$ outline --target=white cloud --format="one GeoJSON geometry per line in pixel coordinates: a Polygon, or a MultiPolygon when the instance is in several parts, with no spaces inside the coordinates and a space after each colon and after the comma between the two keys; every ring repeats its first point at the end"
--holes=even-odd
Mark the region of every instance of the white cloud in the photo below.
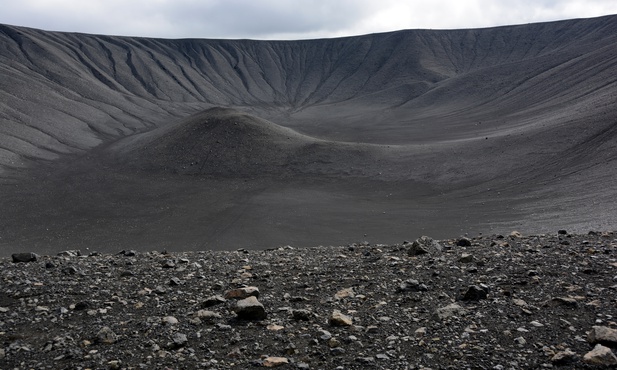
{"type": "Polygon", "coordinates": [[[4,23],[53,30],[121,35],[178,38],[182,37],[215,38],[293,39],[344,36],[413,28],[426,28],[441,29],[485,27],[617,14],[617,1],[610,0],[413,0],[196,0],[0,0],[0,23],[4,23]]]}

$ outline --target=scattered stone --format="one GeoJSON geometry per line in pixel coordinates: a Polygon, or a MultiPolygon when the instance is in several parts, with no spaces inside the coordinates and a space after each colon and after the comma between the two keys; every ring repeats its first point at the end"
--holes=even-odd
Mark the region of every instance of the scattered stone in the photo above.
{"type": "Polygon", "coordinates": [[[82,255],[80,250],[66,250],[68,251],[63,251],[58,253],[57,255],[59,256],[66,257],[77,257],[82,255]]]}
{"type": "Polygon", "coordinates": [[[226,302],[226,299],[219,295],[215,295],[207,298],[202,302],[201,307],[203,308],[207,308],[215,306],[226,302]]]}
{"type": "Polygon", "coordinates": [[[305,309],[295,309],[291,311],[293,319],[299,321],[308,321],[313,317],[313,313],[309,310],[305,309]]]}
{"type": "Polygon", "coordinates": [[[462,300],[471,301],[477,301],[482,299],[486,299],[488,295],[488,290],[487,288],[475,285],[471,285],[473,286],[468,287],[467,291],[463,294],[462,300]]]}
{"type": "Polygon", "coordinates": [[[166,269],[174,268],[176,267],[176,263],[172,260],[166,260],[161,263],[162,267],[166,269]]]}
{"type": "Polygon", "coordinates": [[[174,333],[172,339],[173,342],[171,347],[175,349],[185,347],[188,343],[188,338],[186,334],[180,333],[174,333]]]}
{"type": "Polygon", "coordinates": [[[86,301],[82,301],[77,303],[74,305],[74,310],[76,311],[80,311],[89,309],[93,307],[93,306],[90,302],[86,301]]]}
{"type": "Polygon", "coordinates": [[[571,308],[575,308],[578,306],[578,302],[574,298],[564,297],[556,297],[554,298],[553,298],[549,301],[545,303],[545,305],[552,306],[562,306],[571,308]]]}
{"type": "Polygon", "coordinates": [[[223,317],[218,313],[212,311],[204,310],[200,310],[196,312],[196,317],[203,320],[210,321],[214,320],[215,319],[219,319],[223,317]]]}
{"type": "Polygon", "coordinates": [[[617,330],[604,326],[593,326],[588,335],[588,341],[592,344],[600,344],[614,348],[617,347],[617,330]]]}
{"type": "Polygon", "coordinates": [[[353,298],[355,295],[353,287],[349,287],[351,288],[346,288],[339,291],[334,295],[335,299],[340,299],[338,300],[345,298],[353,298]]]}
{"type": "Polygon", "coordinates": [[[422,236],[414,241],[408,249],[408,253],[410,256],[414,256],[431,253],[440,253],[443,249],[441,245],[438,242],[427,236],[422,236]]]}
{"type": "Polygon", "coordinates": [[[162,318],[162,322],[169,325],[177,325],[179,322],[180,321],[176,318],[172,316],[167,316],[162,318]]]}
{"type": "Polygon", "coordinates": [[[462,263],[469,263],[473,262],[474,258],[472,254],[467,253],[463,253],[459,259],[458,261],[462,263]]]}
{"type": "Polygon", "coordinates": [[[70,266],[65,268],[64,268],[60,271],[66,275],[74,275],[78,273],[79,271],[76,267],[72,266],[70,266]]]}
{"type": "Polygon", "coordinates": [[[170,279],[169,285],[172,286],[178,286],[182,284],[182,280],[176,277],[174,277],[170,279]]]}
{"type": "Polygon", "coordinates": [[[101,328],[97,334],[97,335],[96,339],[98,343],[108,344],[112,344],[116,342],[118,339],[117,335],[113,332],[111,328],[110,328],[106,326],[102,328],[101,328]]]}
{"type": "Polygon", "coordinates": [[[333,337],[328,340],[328,346],[331,348],[335,348],[340,346],[341,345],[340,341],[336,338],[333,337]]]}
{"type": "Polygon", "coordinates": [[[516,337],[518,338],[514,338],[514,342],[520,346],[522,346],[526,344],[528,342],[522,337],[516,337]]]}
{"type": "Polygon", "coordinates": [[[236,306],[234,310],[236,313],[239,319],[246,320],[264,320],[267,316],[264,306],[259,302],[255,296],[251,296],[237,301],[236,306]]]}
{"type": "Polygon", "coordinates": [[[12,254],[12,259],[13,263],[18,263],[22,262],[24,263],[33,262],[37,261],[39,257],[37,254],[33,253],[15,253],[17,254],[12,254]]]}
{"type": "Polygon", "coordinates": [[[224,296],[224,299],[244,299],[249,297],[252,296],[256,298],[259,298],[259,290],[257,287],[251,286],[249,287],[245,287],[231,290],[226,292],[224,296]]]}
{"type": "Polygon", "coordinates": [[[457,246],[465,247],[473,245],[472,244],[470,239],[465,237],[463,237],[457,240],[457,246]]]}
{"type": "Polygon", "coordinates": [[[573,363],[577,361],[579,356],[574,352],[569,349],[564,350],[557,353],[551,358],[551,362],[556,365],[565,365],[573,363]]]}
{"type": "Polygon", "coordinates": [[[289,363],[288,359],[284,357],[266,357],[263,361],[263,366],[272,368],[273,367],[277,367],[285,365],[289,363]]]}
{"type": "Polygon", "coordinates": [[[617,357],[613,353],[610,348],[604,346],[598,343],[592,350],[584,355],[583,360],[586,364],[605,366],[613,366],[617,365],[617,357]]]}
{"type": "Polygon", "coordinates": [[[516,231],[512,231],[510,234],[510,237],[514,239],[515,238],[522,238],[522,234],[520,232],[516,231]]]}
{"type": "Polygon", "coordinates": [[[453,317],[457,317],[466,315],[468,311],[464,308],[457,304],[453,303],[443,307],[439,308],[435,311],[435,315],[438,319],[443,320],[448,319],[453,317]]]}
{"type": "Polygon", "coordinates": [[[370,365],[375,363],[375,358],[373,357],[359,357],[355,359],[357,360],[356,361],[361,363],[365,365],[370,365]]]}
{"type": "Polygon", "coordinates": [[[353,323],[352,317],[346,315],[342,313],[338,310],[334,310],[329,320],[329,324],[332,326],[351,326],[353,323]]]}
{"type": "Polygon", "coordinates": [[[397,292],[425,292],[429,290],[427,286],[426,285],[421,283],[418,280],[410,279],[401,283],[397,289],[397,292]]]}

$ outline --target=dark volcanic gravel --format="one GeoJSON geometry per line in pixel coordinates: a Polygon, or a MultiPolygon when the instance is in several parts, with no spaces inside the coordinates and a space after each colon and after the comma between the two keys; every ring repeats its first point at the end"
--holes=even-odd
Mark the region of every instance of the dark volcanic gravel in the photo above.
{"type": "Polygon", "coordinates": [[[158,252],[126,251],[113,255],[81,255],[70,251],[57,256],[35,256],[35,261],[14,263],[12,259],[0,259],[0,369],[170,368],[241,369],[261,366],[308,369],[477,369],[598,368],[594,360],[614,366],[617,341],[617,240],[614,232],[570,235],[562,231],[553,235],[528,236],[508,235],[434,241],[425,238],[415,244],[385,245],[354,244],[349,246],[304,248],[285,247],[263,251],[209,251],[169,254],[158,252]]]}

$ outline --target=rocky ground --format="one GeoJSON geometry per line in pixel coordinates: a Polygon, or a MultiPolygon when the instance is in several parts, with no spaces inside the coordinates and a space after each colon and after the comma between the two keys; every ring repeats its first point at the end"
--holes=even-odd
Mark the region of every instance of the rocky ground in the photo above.
{"type": "Polygon", "coordinates": [[[246,250],[173,253],[126,250],[114,255],[68,251],[56,256],[37,256],[25,252],[0,261],[0,369],[76,369],[99,368],[188,369],[197,368],[214,369],[272,367],[311,369],[477,369],[598,368],[617,365],[617,235],[611,232],[571,235],[562,230],[552,235],[522,236],[518,233],[436,241],[426,237],[396,245],[353,244],[348,246],[301,249],[290,247],[261,251],[246,250]]]}

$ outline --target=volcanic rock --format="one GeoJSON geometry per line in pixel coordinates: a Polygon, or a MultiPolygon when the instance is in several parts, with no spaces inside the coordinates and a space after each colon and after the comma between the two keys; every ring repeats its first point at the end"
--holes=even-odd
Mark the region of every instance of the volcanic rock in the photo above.
{"type": "Polygon", "coordinates": [[[593,350],[587,353],[583,357],[583,361],[588,364],[594,365],[609,366],[613,366],[617,365],[617,358],[610,348],[604,346],[598,343],[593,349],[593,350]]]}
{"type": "Polygon", "coordinates": [[[267,316],[264,306],[259,302],[255,296],[250,296],[243,299],[238,300],[234,309],[239,319],[246,320],[264,320],[267,316]]]}

